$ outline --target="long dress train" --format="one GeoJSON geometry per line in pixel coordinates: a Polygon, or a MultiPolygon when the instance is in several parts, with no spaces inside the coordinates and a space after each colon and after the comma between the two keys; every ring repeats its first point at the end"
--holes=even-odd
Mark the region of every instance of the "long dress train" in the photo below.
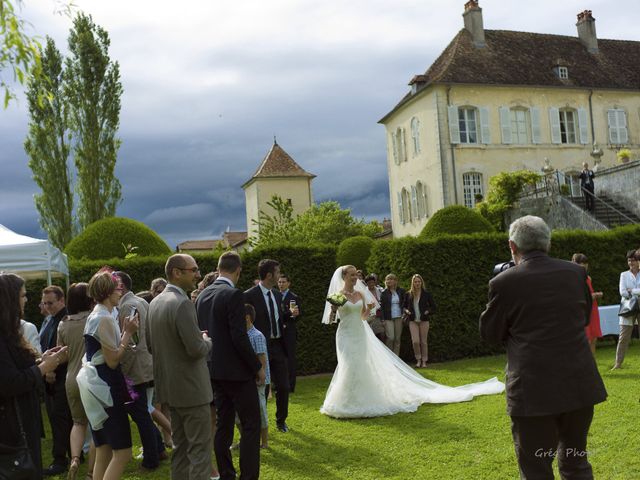
{"type": "Polygon", "coordinates": [[[348,302],[339,309],[340,322],[336,334],[336,347],[338,363],[326,395],[324,403],[320,411],[329,416],[339,418],[377,417],[403,412],[413,412],[423,403],[452,403],[472,400],[474,396],[502,393],[505,385],[494,377],[486,381],[455,387],[450,387],[438,384],[423,377],[406,364],[376,338],[368,323],[361,320],[362,299],[354,303],[348,302]]]}

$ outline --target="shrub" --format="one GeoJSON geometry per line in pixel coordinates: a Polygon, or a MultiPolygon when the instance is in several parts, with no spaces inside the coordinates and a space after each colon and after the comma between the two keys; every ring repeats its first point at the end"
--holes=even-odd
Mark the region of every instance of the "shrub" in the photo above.
{"type": "Polygon", "coordinates": [[[123,258],[131,248],[125,248],[129,246],[136,247],[135,254],[141,257],[170,254],[171,250],[163,240],[152,230],[142,223],[131,219],[120,217],[110,217],[95,222],[87,227],[84,231],[70,242],[65,249],[65,253],[70,257],[76,259],[102,259],[123,258]]]}
{"type": "Polygon", "coordinates": [[[336,257],[337,265],[353,265],[358,269],[364,270],[366,267],[366,263],[370,255],[373,242],[372,238],[364,236],[355,236],[343,240],[338,247],[336,257]]]}
{"type": "Polygon", "coordinates": [[[492,225],[483,217],[475,211],[460,205],[451,205],[437,211],[427,223],[420,234],[421,238],[425,239],[438,237],[444,234],[468,234],[482,232],[490,233],[495,231],[492,225]]]}

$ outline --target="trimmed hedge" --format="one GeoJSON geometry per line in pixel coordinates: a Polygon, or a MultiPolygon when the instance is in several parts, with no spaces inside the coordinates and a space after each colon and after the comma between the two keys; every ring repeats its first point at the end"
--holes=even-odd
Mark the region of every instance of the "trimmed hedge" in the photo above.
{"type": "Polygon", "coordinates": [[[441,209],[436,212],[427,223],[418,237],[425,239],[434,238],[444,234],[457,234],[490,233],[496,231],[490,222],[476,211],[460,205],[452,205],[441,209]]]}
{"type": "MultiPolygon", "coordinates": [[[[502,349],[482,343],[478,331],[478,319],[486,304],[488,287],[494,265],[510,259],[506,233],[447,236],[430,240],[410,238],[375,243],[368,265],[369,270],[382,274],[392,272],[398,275],[401,286],[408,287],[412,275],[417,272],[422,275],[438,306],[438,311],[430,325],[429,340],[429,358],[438,361],[494,353],[502,349]]],[[[626,257],[627,250],[640,246],[640,226],[627,226],[604,232],[564,231],[553,232],[550,256],[570,260],[573,253],[580,252],[588,255],[590,271],[595,291],[603,291],[605,297],[598,303],[605,305],[619,303],[618,285],[620,272],[627,270],[626,257]]],[[[409,332],[404,329],[401,356],[408,359],[413,358],[409,332]]]]}
{"type": "Polygon", "coordinates": [[[130,245],[137,248],[135,254],[142,257],[168,254],[172,251],[165,242],[152,230],[141,222],[123,217],[109,217],[93,223],[71,241],[65,249],[65,253],[72,259],[108,259],[116,257],[124,258],[126,252],[123,245],[130,245]]]}
{"type": "Polygon", "coordinates": [[[336,256],[337,266],[346,265],[352,265],[359,269],[364,270],[371,251],[374,240],[370,237],[362,236],[356,236],[345,239],[339,244],[336,256]]]}
{"type": "MultiPolygon", "coordinates": [[[[501,347],[488,345],[481,341],[478,331],[478,318],[487,301],[487,287],[494,265],[510,258],[506,233],[446,236],[429,240],[411,238],[374,242],[367,268],[383,277],[390,272],[397,273],[401,286],[408,287],[413,273],[421,273],[438,306],[438,312],[433,319],[429,336],[430,360],[436,361],[490,354],[501,351],[501,347]]],[[[314,246],[288,247],[266,248],[243,253],[243,271],[238,285],[242,290],[251,287],[257,275],[257,264],[261,258],[273,258],[281,262],[281,270],[290,276],[293,291],[300,295],[302,316],[298,326],[298,370],[300,374],[331,372],[335,367],[335,325],[325,326],[320,323],[327,286],[336,266],[335,248],[314,246]]],[[[588,255],[594,288],[604,292],[603,304],[615,304],[619,302],[618,287],[619,273],[627,269],[625,254],[628,249],[640,247],[640,226],[630,226],[604,232],[562,231],[553,234],[551,256],[570,260],[572,253],[579,252],[588,255]]],[[[86,281],[101,267],[106,265],[129,272],[132,278],[134,291],[147,289],[152,279],[164,275],[164,266],[168,255],[150,257],[138,257],[127,260],[116,258],[109,260],[70,260],[71,281],[86,281]]],[[[27,305],[26,319],[40,325],[41,319],[37,306],[44,281],[28,281],[27,288],[30,299],[27,305]]],[[[194,254],[203,274],[215,268],[218,253],[194,254]]],[[[413,357],[409,332],[404,328],[401,356],[409,361],[413,357]]]]}

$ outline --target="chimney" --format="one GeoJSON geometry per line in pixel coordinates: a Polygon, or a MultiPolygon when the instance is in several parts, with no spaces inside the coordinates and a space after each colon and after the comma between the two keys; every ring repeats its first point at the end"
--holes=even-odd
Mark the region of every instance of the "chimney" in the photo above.
{"type": "Polygon", "coordinates": [[[577,15],[577,24],[578,36],[581,42],[587,49],[591,53],[598,53],[598,43],[595,26],[595,19],[593,18],[591,10],[585,10],[577,15]]]}
{"type": "Polygon", "coordinates": [[[479,6],[479,2],[476,0],[469,0],[465,5],[465,10],[463,14],[464,24],[465,28],[469,31],[472,37],[473,45],[477,48],[481,48],[486,45],[483,25],[482,10],[479,6]]]}

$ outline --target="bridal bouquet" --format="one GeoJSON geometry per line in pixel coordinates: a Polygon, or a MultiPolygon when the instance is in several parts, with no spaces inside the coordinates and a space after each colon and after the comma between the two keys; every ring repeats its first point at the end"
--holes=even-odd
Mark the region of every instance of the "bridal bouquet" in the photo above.
{"type": "MultiPolygon", "coordinates": [[[[325,300],[334,306],[339,307],[343,306],[347,302],[347,298],[342,292],[337,292],[328,296],[325,300]]],[[[336,323],[336,311],[332,310],[330,317],[329,323],[336,323]]]]}

